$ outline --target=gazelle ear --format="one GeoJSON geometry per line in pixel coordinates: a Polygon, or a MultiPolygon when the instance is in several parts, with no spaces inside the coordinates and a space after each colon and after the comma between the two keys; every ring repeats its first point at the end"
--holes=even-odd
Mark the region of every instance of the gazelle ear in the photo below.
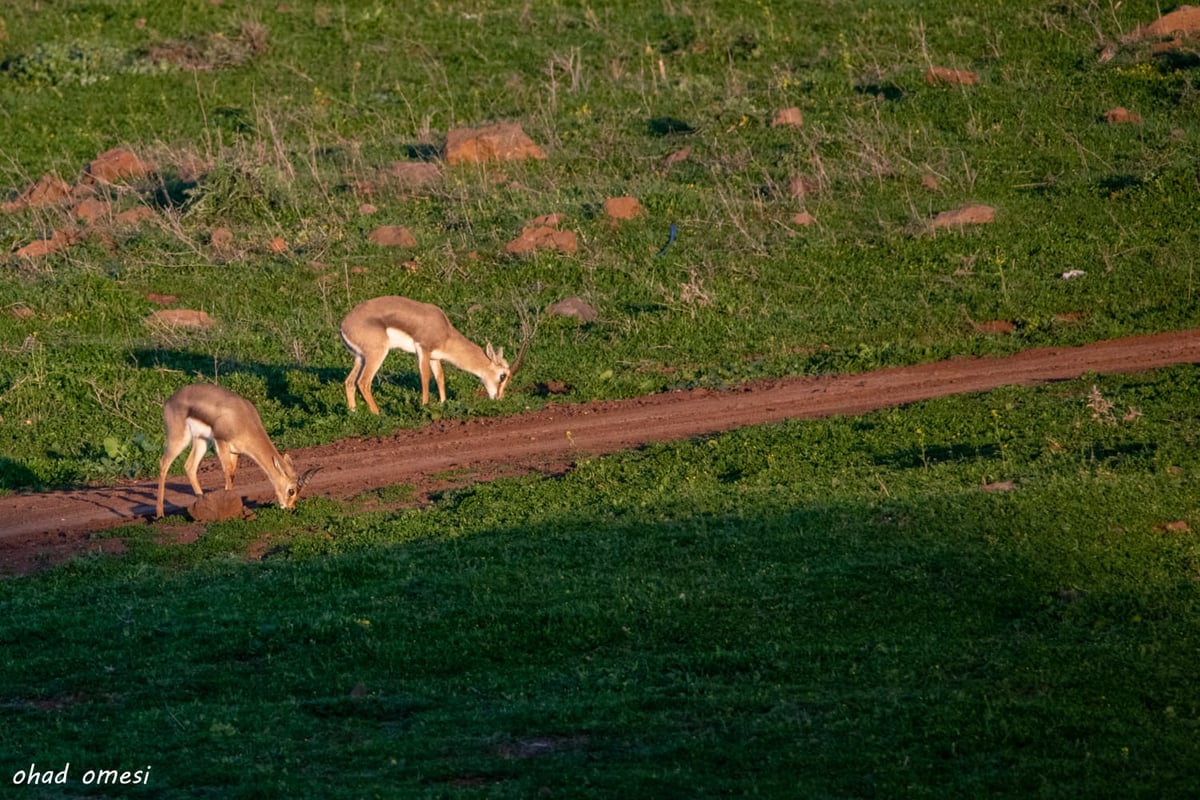
{"type": "Polygon", "coordinates": [[[504,349],[505,348],[501,347],[495,352],[495,356],[493,360],[498,361],[502,361],[504,357],[504,349]]]}
{"type": "Polygon", "coordinates": [[[495,354],[491,343],[490,341],[486,343],[485,354],[490,361],[495,361],[495,354]]]}

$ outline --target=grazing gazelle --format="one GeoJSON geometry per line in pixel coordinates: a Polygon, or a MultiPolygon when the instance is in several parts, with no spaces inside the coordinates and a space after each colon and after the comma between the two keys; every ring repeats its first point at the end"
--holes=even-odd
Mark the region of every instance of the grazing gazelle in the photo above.
{"type": "Polygon", "coordinates": [[[445,403],[446,397],[442,360],[477,376],[483,383],[490,399],[501,399],[512,371],[503,357],[503,348],[493,351],[491,343],[484,350],[456,331],[440,307],[398,296],[383,296],[364,301],[349,312],[340,325],[341,338],[354,357],[354,364],[345,384],[347,403],[351,411],[356,407],[356,389],[361,392],[372,413],[379,415],[379,410],[371,391],[371,384],[390,349],[398,348],[417,355],[423,405],[428,404],[430,374],[436,379],[440,401],[445,403]]]}
{"type": "Polygon", "coordinates": [[[298,476],[289,456],[280,454],[271,441],[253,404],[233,392],[213,384],[192,384],[180,389],[166,401],[163,408],[166,436],[164,453],[160,461],[156,511],[159,518],[163,516],[165,481],[168,469],[190,443],[192,450],[186,462],[185,470],[195,494],[200,497],[203,493],[197,477],[197,471],[210,443],[214,445],[224,472],[226,491],[231,489],[239,455],[246,454],[263,469],[273,484],[279,505],[290,510],[298,498],[299,491],[318,468],[311,468],[298,476]]]}

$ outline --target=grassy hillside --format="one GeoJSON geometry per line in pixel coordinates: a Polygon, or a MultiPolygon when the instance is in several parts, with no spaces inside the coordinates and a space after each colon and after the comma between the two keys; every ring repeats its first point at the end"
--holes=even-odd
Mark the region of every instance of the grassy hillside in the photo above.
{"type": "MultiPolygon", "coordinates": [[[[19,469],[5,471],[4,487],[48,486],[146,471],[145,459],[110,457],[160,437],[157,407],[177,386],[200,377],[221,379],[263,405],[269,428],[291,447],[428,419],[413,402],[412,362],[396,354],[383,370],[386,423],[346,416],[337,383],[350,366],[335,329],[352,305],[376,294],[401,293],[443,305],[467,335],[516,348],[526,318],[567,297],[581,297],[598,312],[596,322],[551,318],[539,328],[519,387],[550,380],[568,386],[567,400],[620,396],[769,375],[851,369],[1193,326],[1195,233],[1184,221],[1197,204],[1193,57],[1188,44],[1160,55],[1131,32],[1158,16],[1154,4],[1020,3],[976,11],[953,4],[816,3],[679,5],[436,3],[395,10],[380,4],[47,2],[4,13],[0,89],[4,149],[0,185],[11,201],[47,173],[77,187],[89,162],[112,147],[128,147],[157,171],[98,191],[118,211],[148,203],[156,215],[132,227],[72,220],[72,203],[0,213],[0,235],[15,251],[57,229],[76,234],[77,244],[42,258],[8,257],[0,298],[0,442],[19,469]],[[440,162],[448,130],[515,122],[548,154],[544,160],[453,166],[440,162]],[[551,212],[578,236],[579,252],[511,256],[504,248],[531,219],[551,212]],[[150,329],[144,319],[162,306],[207,312],[216,326],[202,331],[150,329]],[[934,229],[935,215],[972,203],[996,209],[991,224],[934,229]],[[435,182],[411,189],[392,176],[394,164],[430,161],[442,169],[435,182]],[[384,224],[407,226],[418,243],[409,249],[380,248],[367,235],[384,224]],[[602,211],[605,198],[637,197],[644,214],[616,225],[602,211]],[[932,68],[970,73],[974,85],[927,81],[932,68]],[[796,109],[802,125],[771,125],[782,109],[796,109]],[[1120,106],[1141,121],[1107,123],[1105,113],[1120,106]],[[679,238],[656,258],[674,223],[679,238]]],[[[498,406],[477,402],[474,379],[456,373],[446,414],[507,413],[542,401],[525,391],[498,406]]]]}
{"type": "MultiPolygon", "coordinates": [[[[161,449],[161,402],[183,383],[214,379],[254,400],[275,442],[286,448],[458,417],[773,376],[853,370],[1195,326],[1196,40],[1163,49],[1135,32],[1165,10],[1150,2],[952,2],[372,3],[44,0],[0,11],[0,270],[0,489],[51,488],[153,473],[161,449]],[[378,380],[382,417],[345,411],[342,383],[351,362],[337,338],[338,320],[360,300],[388,292],[441,304],[464,334],[513,349],[539,318],[523,371],[503,402],[480,399],[473,377],[448,369],[449,403],[420,407],[412,358],[394,353],[378,380]],[[49,175],[79,190],[91,161],[118,146],[155,166],[144,175],[92,187],[109,208],[89,224],[72,200],[30,207],[26,190],[49,175]],[[449,130],[518,123],[547,158],[480,165],[444,163],[449,130]],[[554,212],[578,239],[578,252],[511,255],[505,247],[533,218],[554,212]],[[161,309],[204,311],[215,324],[195,329],[146,324],[161,309]],[[990,223],[936,228],[936,216],[972,204],[995,209],[990,223]],[[405,225],[417,245],[390,249],[369,240],[377,225],[405,225]],[[569,296],[597,310],[591,323],[542,313],[569,296]],[[605,199],[635,196],[644,213],[626,222],[607,218],[605,199]],[[406,186],[396,164],[434,164],[436,181],[406,186]],[[68,246],[42,257],[18,252],[57,231],[68,246]],[[143,206],[153,215],[124,225],[109,217],[143,206]],[[549,401],[531,390],[538,381],[564,387],[549,401]],[[796,109],[802,124],[772,125],[783,109],[796,109]]],[[[616,797],[1191,797],[1197,784],[1200,564],[1196,442],[1200,370],[1187,365],[1140,376],[1100,377],[923,403],[857,418],[788,423],[582,462],[564,477],[511,479],[445,493],[417,509],[403,486],[343,502],[319,498],[197,531],[178,518],[114,532],[126,549],[0,585],[0,782],[27,796],[616,797]],[[133,782],[97,789],[101,769],[133,782]]]]}

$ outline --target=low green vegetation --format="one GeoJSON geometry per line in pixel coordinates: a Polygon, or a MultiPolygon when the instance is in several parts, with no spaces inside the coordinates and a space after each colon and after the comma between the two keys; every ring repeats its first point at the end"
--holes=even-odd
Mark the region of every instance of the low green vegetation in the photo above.
{"type": "MultiPolygon", "coordinates": [[[[0,139],[0,191],[11,201],[47,173],[78,187],[87,164],[109,148],[126,147],[157,170],[98,191],[119,210],[147,203],[155,215],[135,226],[79,223],[69,203],[0,213],[0,237],[15,250],[59,230],[76,232],[77,243],[50,256],[6,256],[0,298],[0,447],[13,466],[0,472],[0,489],[48,488],[111,476],[106,439],[161,441],[158,407],[180,384],[219,379],[263,406],[269,429],[291,447],[422,423],[430,417],[413,402],[413,366],[395,355],[381,375],[386,422],[347,416],[338,389],[350,363],[336,335],[340,317],[364,298],[394,292],[441,304],[467,336],[515,349],[533,318],[560,299],[579,296],[598,313],[593,323],[553,316],[542,321],[516,390],[553,380],[572,402],[789,374],[851,370],[1193,326],[1196,181],[1195,69],[1189,45],[1157,53],[1154,39],[1131,35],[1161,12],[1154,3],[1021,2],[968,10],[955,3],[702,4],[439,2],[396,8],[377,3],[56,2],[4,10],[0,21],[0,139]],[[451,165],[438,161],[449,130],[515,122],[548,154],[545,160],[451,165]],[[504,248],[531,219],[553,212],[578,236],[578,252],[511,256],[504,248]],[[201,330],[148,326],[147,316],[161,308],[204,310],[216,324],[201,330]],[[971,203],[995,208],[993,223],[934,229],[935,215],[971,203]],[[407,226],[416,247],[380,248],[367,235],[383,224],[407,226]],[[440,177],[415,188],[392,175],[395,163],[438,165],[440,177]],[[606,198],[637,197],[643,214],[616,225],[602,210],[606,198]],[[928,82],[933,67],[970,72],[975,84],[928,82]],[[778,111],[797,110],[801,125],[772,125],[778,111]],[[1105,121],[1116,107],[1137,115],[1134,122],[1105,121]],[[679,236],[660,258],[672,224],[679,236]]],[[[446,414],[509,413],[542,401],[525,390],[500,406],[477,402],[470,377],[456,374],[446,414]]],[[[145,472],[147,461],[132,458],[119,469],[145,472]]]]}
{"type": "MultiPolygon", "coordinates": [[[[0,492],[55,488],[153,475],[161,446],[161,402],[185,382],[213,379],[251,399],[282,449],[377,434],[443,417],[517,413],[548,402],[531,388],[552,381],[566,403],[789,375],[850,371],[1196,326],[1197,58],[1194,38],[1168,48],[1135,32],[1169,9],[1150,2],[702,2],[608,3],[45,0],[0,9],[0,274],[0,492]],[[448,369],[449,403],[421,408],[412,359],[393,354],[377,381],[382,417],[346,412],[342,383],[350,365],[336,326],[359,300],[391,292],[441,304],[465,335],[514,350],[538,319],[524,368],[503,402],[480,400],[473,377],[448,369]],[[150,174],[94,189],[116,211],[147,205],[154,216],[134,225],[80,221],[70,202],[27,208],[21,194],[47,174],[80,187],[87,163],[118,146],[156,165],[150,174]],[[482,165],[441,162],[447,132],[498,122],[518,123],[548,158],[482,165]],[[578,236],[578,252],[510,255],[505,248],[533,218],[553,212],[578,236]],[[992,223],[934,228],[935,216],[974,203],[996,209],[992,223]],[[147,324],[159,308],[205,311],[216,324],[196,329],[147,324]],[[385,249],[368,238],[377,225],[407,226],[417,245],[385,249]],[[429,162],[441,170],[432,184],[404,185],[393,165],[429,162]],[[635,196],[643,214],[618,224],[604,214],[605,199],[635,196]],[[568,296],[596,309],[591,323],[543,313],[568,296]],[[17,254],[57,229],[74,243],[47,256],[17,254]],[[926,79],[934,66],[971,74],[973,84],[926,79]],[[803,124],[771,124],[788,107],[803,124]]],[[[1189,797],[1200,783],[1197,497],[1200,371],[1189,365],[1134,377],[1103,377],[933,401],[853,419],[795,422],[586,461],[562,477],[513,479],[446,492],[421,508],[407,486],[207,526],[197,540],[179,519],[114,531],[126,549],[0,584],[0,783],[20,796],[629,797],[1189,797]],[[126,770],[137,785],[96,787],[102,770],[126,770]]]]}
{"type": "Polygon", "coordinates": [[[589,461],[561,478],[510,479],[448,493],[426,507],[365,512],[354,502],[308,501],[294,515],[268,508],[253,522],[214,523],[194,544],[172,543],[172,525],[127,530],[128,553],[84,559],[36,578],[0,583],[6,617],[0,629],[5,781],[18,770],[71,768],[66,794],[83,793],[88,769],[148,770],[147,792],[157,797],[294,795],[431,797],[808,796],[1187,797],[1200,779],[1200,702],[1191,673],[1200,643],[1200,551],[1194,537],[1200,372],[1188,366],[1152,375],[939,400],[866,416],[763,427],[589,461]]]}

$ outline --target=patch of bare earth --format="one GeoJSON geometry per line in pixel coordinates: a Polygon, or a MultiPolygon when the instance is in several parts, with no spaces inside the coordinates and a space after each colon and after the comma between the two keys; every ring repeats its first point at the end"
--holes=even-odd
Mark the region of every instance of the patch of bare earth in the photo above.
{"type": "MultiPolygon", "coordinates": [[[[953,394],[987,391],[998,387],[1077,378],[1082,375],[1143,371],[1175,364],[1200,362],[1200,329],[1096,342],[1086,346],[1037,348],[1002,358],[963,358],[857,374],[828,375],[759,381],[728,391],[698,390],[676,391],[627,400],[550,405],[538,411],[510,416],[441,421],[375,439],[339,441],[290,453],[300,468],[322,465],[305,492],[346,501],[386,487],[412,485],[415,504],[446,481],[483,482],[502,475],[566,472],[579,460],[659,441],[677,440],[759,424],[857,414],[953,394]]],[[[62,492],[0,497],[0,574],[10,576],[33,572],[84,552],[120,552],[122,541],[96,535],[112,527],[148,522],[153,518],[157,481],[142,481],[62,492]]],[[[252,507],[273,502],[273,488],[258,466],[250,462],[239,473],[235,490],[252,507]]],[[[167,513],[180,514],[195,500],[185,477],[173,474],[167,481],[167,513]]],[[[201,470],[201,484],[215,488],[223,482],[216,459],[208,458],[201,470]]],[[[513,392],[532,391],[533,387],[513,387],[513,392]]]]}

